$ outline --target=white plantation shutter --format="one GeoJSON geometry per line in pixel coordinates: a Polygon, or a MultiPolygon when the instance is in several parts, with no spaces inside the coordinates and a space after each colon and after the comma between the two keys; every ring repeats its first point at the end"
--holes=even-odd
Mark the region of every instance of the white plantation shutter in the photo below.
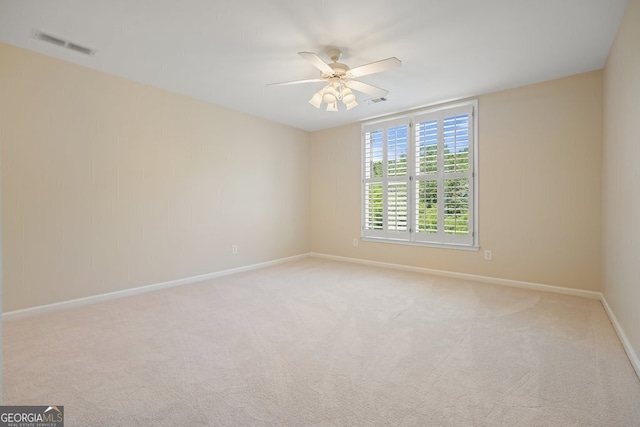
{"type": "Polygon", "coordinates": [[[408,184],[405,182],[390,181],[387,185],[387,223],[388,237],[401,238],[408,232],[408,184]]]}
{"type": "Polygon", "coordinates": [[[441,168],[439,157],[439,136],[441,132],[438,120],[434,113],[433,117],[427,115],[416,120],[413,127],[413,138],[415,154],[414,181],[414,229],[415,233],[414,240],[426,242],[433,241],[439,238],[440,223],[439,218],[439,203],[441,199],[438,181],[441,168]]]}
{"type": "Polygon", "coordinates": [[[372,182],[370,183],[365,183],[365,193],[364,197],[365,201],[364,226],[365,235],[372,237],[385,237],[384,228],[384,210],[383,187],[383,182],[372,182]]]}
{"type": "Polygon", "coordinates": [[[384,132],[382,129],[374,128],[364,134],[364,196],[363,204],[364,208],[363,217],[363,223],[364,235],[371,237],[385,237],[384,228],[385,228],[384,213],[384,181],[383,170],[384,158],[383,154],[384,146],[383,142],[384,132]]]}
{"type": "Polygon", "coordinates": [[[407,119],[386,122],[382,124],[373,124],[363,129],[364,174],[363,179],[363,236],[389,239],[406,240],[410,238],[409,205],[410,200],[409,193],[410,185],[409,181],[410,145],[409,123],[407,119]]]}
{"type": "Polygon", "coordinates": [[[473,105],[466,105],[459,107],[424,113],[414,117],[413,135],[416,157],[414,187],[414,214],[413,223],[415,230],[414,242],[422,242],[473,245],[473,134],[472,130],[473,120],[473,105]]]}
{"type": "Polygon", "coordinates": [[[475,154],[474,128],[475,122],[474,109],[477,102],[469,102],[458,106],[421,112],[415,115],[387,121],[363,125],[363,237],[410,242],[420,244],[436,244],[462,246],[472,246],[476,243],[474,226],[476,209],[474,176],[475,154]]]}

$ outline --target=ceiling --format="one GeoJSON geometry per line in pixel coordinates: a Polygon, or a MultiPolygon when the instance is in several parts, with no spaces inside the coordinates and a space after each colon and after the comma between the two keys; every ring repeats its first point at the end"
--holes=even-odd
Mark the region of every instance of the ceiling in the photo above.
{"type": "Polygon", "coordinates": [[[67,61],[309,131],[320,130],[436,103],[482,94],[602,68],[624,12],[626,0],[231,0],[29,0],[0,0],[0,41],[67,61]],[[390,90],[386,102],[368,103],[365,95],[357,93],[359,106],[349,111],[328,112],[314,107],[307,102],[323,83],[268,87],[267,83],[319,77],[320,72],[298,55],[299,51],[317,52],[328,61],[324,53],[330,46],[343,50],[342,62],[354,67],[393,56],[402,60],[402,67],[378,74],[362,77],[361,81],[390,90]],[[94,49],[96,53],[90,56],[34,39],[34,29],[94,49]]]}

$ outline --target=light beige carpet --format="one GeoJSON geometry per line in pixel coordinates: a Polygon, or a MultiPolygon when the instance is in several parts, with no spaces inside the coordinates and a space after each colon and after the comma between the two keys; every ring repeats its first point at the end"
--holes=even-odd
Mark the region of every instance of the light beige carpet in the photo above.
{"type": "Polygon", "coordinates": [[[5,323],[4,362],[5,404],[65,405],[66,426],[148,426],[271,425],[352,426],[380,425],[463,426],[640,426],[640,384],[599,301],[483,284],[310,258],[243,274],[5,323]]]}

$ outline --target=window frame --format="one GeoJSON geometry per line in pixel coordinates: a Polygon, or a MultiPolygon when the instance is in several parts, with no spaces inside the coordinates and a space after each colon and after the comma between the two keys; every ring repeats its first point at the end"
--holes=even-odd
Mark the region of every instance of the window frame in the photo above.
{"type": "Polygon", "coordinates": [[[406,113],[368,121],[361,123],[361,240],[366,241],[475,251],[479,251],[478,213],[478,99],[437,105],[406,113]],[[438,139],[444,139],[444,118],[462,112],[469,112],[469,137],[468,150],[470,159],[468,165],[469,171],[464,173],[445,173],[443,145],[438,141],[437,170],[434,174],[438,189],[438,229],[436,233],[438,240],[428,240],[426,234],[415,232],[416,214],[415,204],[417,187],[427,174],[419,174],[415,167],[417,159],[416,152],[415,126],[423,118],[438,116],[438,139]],[[443,209],[444,183],[446,179],[461,177],[469,180],[469,217],[468,221],[470,236],[462,237],[444,233],[444,216],[443,209]],[[388,129],[403,125],[407,125],[407,176],[388,176],[388,162],[387,137],[388,129]],[[388,231],[387,190],[390,183],[407,182],[407,232],[388,231]],[[383,204],[383,228],[379,230],[367,229],[368,209],[367,190],[372,184],[382,184],[383,204]],[[367,177],[368,160],[367,155],[367,133],[382,131],[382,151],[383,177],[367,177]]]}

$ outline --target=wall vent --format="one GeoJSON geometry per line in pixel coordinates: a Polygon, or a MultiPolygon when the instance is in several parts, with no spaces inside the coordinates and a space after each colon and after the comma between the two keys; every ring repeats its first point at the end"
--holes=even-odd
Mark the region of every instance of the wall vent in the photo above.
{"type": "Polygon", "coordinates": [[[97,52],[93,49],[88,48],[52,35],[44,33],[38,30],[33,30],[33,38],[39,40],[62,47],[90,56],[94,55],[97,52]]]}

